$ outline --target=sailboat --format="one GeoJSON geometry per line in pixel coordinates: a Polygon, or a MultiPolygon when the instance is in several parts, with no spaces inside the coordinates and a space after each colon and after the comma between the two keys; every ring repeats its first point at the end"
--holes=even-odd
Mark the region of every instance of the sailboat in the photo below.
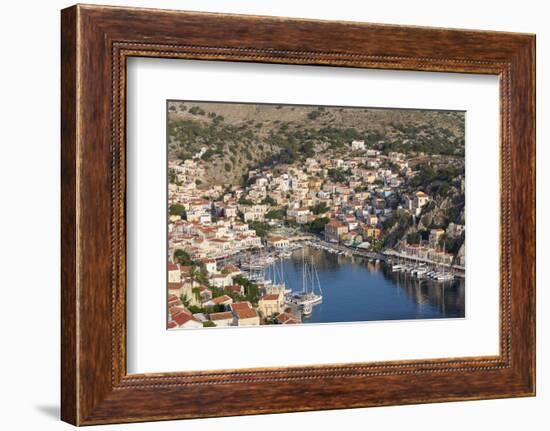
{"type": "Polygon", "coordinates": [[[291,295],[290,302],[295,304],[301,308],[304,315],[309,315],[312,311],[313,305],[321,303],[323,298],[318,274],[313,262],[310,263],[306,262],[304,252],[302,250],[302,262],[303,266],[302,279],[302,290],[291,295]]]}
{"type": "Polygon", "coordinates": [[[282,256],[279,259],[279,265],[277,265],[277,261],[274,261],[273,264],[264,271],[264,278],[266,281],[266,290],[270,293],[276,293],[282,290],[284,294],[291,293],[291,290],[287,288],[285,283],[283,261],[282,256]]]}

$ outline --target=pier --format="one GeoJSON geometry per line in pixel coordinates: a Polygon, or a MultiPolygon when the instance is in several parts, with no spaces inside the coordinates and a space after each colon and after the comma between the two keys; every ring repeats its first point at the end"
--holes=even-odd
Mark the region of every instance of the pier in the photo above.
{"type": "Polygon", "coordinates": [[[458,265],[452,265],[438,262],[417,256],[412,255],[403,253],[393,250],[388,250],[384,252],[387,259],[396,259],[399,261],[404,261],[411,262],[417,264],[423,264],[434,267],[442,267],[447,268],[453,271],[454,276],[464,278],[465,276],[465,267],[458,265]]]}

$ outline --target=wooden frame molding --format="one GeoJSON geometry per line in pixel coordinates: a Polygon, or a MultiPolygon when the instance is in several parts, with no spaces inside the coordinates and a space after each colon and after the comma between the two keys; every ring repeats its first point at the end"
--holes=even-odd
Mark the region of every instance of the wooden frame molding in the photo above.
{"type": "Polygon", "coordinates": [[[77,5],[62,11],[61,43],[62,53],[61,133],[62,189],[62,380],[61,419],[77,425],[360,407],[535,395],[535,39],[534,35],[229,15],[159,10],[77,5]],[[494,357],[443,358],[434,360],[343,364],[320,366],[128,375],[126,371],[125,163],[126,141],[126,59],[131,56],[388,69],[492,74],[500,76],[501,155],[500,354],[494,357]],[[246,396],[258,390],[262,397],[246,396]]]}

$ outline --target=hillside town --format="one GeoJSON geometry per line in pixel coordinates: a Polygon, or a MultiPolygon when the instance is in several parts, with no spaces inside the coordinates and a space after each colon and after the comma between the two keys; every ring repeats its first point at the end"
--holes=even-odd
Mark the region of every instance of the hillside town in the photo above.
{"type": "Polygon", "coordinates": [[[414,271],[418,271],[418,262],[434,267],[444,267],[457,273],[464,272],[464,158],[421,153],[383,152],[363,140],[355,139],[346,143],[343,150],[329,155],[321,152],[286,163],[274,163],[248,170],[240,183],[215,184],[204,180],[207,162],[202,157],[207,148],[188,158],[169,158],[168,163],[168,329],[301,323],[303,314],[288,298],[289,293],[283,282],[252,277],[254,265],[263,268],[305,243],[337,253],[356,254],[374,259],[392,259],[395,268],[406,267],[406,262],[416,262],[414,271]],[[424,186],[422,179],[439,182],[437,188],[424,186]]]}

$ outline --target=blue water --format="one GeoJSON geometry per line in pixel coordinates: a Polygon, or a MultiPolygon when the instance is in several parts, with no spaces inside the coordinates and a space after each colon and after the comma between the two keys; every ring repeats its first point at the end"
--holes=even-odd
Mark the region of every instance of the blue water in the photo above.
{"type": "MultiPolygon", "coordinates": [[[[306,247],[304,251],[305,259],[315,264],[323,294],[323,303],[314,306],[312,315],[302,321],[310,323],[346,322],[388,320],[421,319],[464,317],[465,301],[463,280],[441,283],[429,280],[417,280],[406,274],[393,273],[383,264],[369,263],[365,258],[340,256],[322,250],[306,247]]],[[[285,280],[288,287],[296,291],[302,290],[302,250],[296,250],[291,257],[282,262],[285,280]]]]}

